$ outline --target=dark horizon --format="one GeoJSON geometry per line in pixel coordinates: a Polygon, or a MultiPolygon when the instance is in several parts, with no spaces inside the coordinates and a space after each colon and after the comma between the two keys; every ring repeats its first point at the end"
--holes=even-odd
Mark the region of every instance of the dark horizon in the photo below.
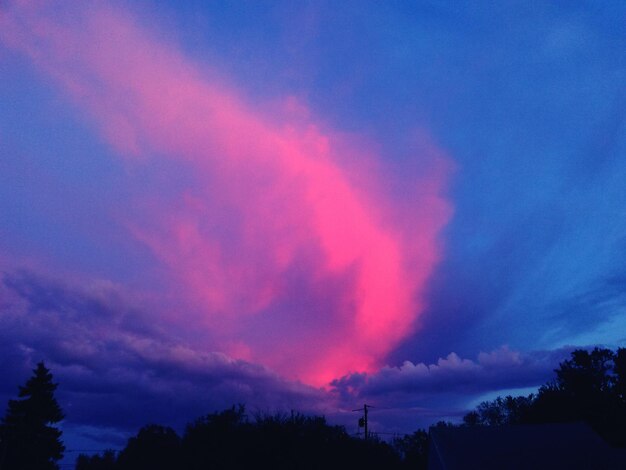
{"type": "Polygon", "coordinates": [[[464,415],[461,423],[439,421],[428,428],[386,438],[371,429],[370,414],[380,408],[367,404],[355,409],[359,432],[352,436],[345,427],[332,424],[323,416],[310,416],[291,409],[290,413],[247,412],[243,404],[200,416],[186,424],[182,432],[154,422],[144,425],[127,439],[124,446],[116,449],[79,449],[64,445],[62,427],[65,415],[55,396],[58,385],[43,362],[38,363],[31,377],[19,390],[19,397],[9,401],[7,410],[0,423],[0,469],[50,470],[73,467],[77,470],[167,470],[175,468],[250,468],[254,466],[279,469],[308,468],[372,468],[401,469],[526,468],[622,468],[626,460],[626,347],[615,350],[595,348],[590,351],[577,349],[555,371],[554,377],[541,386],[535,394],[501,397],[483,402],[464,415]]]}

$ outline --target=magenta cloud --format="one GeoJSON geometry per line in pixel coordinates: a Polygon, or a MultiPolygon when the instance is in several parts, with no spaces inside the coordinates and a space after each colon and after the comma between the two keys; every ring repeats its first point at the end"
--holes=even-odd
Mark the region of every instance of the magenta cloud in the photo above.
{"type": "MultiPolygon", "coordinates": [[[[26,55],[43,77],[56,85],[129,168],[156,167],[161,162],[185,175],[186,184],[176,184],[165,170],[159,176],[160,185],[140,190],[123,216],[129,233],[151,251],[160,269],[166,269],[169,289],[191,308],[174,310],[161,321],[205,331],[211,342],[207,349],[262,364],[287,377],[319,385],[351,372],[371,372],[382,365],[386,355],[417,328],[425,303],[426,284],[443,253],[437,237],[453,213],[444,193],[452,167],[446,155],[424,136],[420,137],[420,158],[425,167],[399,176],[383,166],[381,157],[364,140],[347,135],[318,117],[291,96],[278,106],[252,100],[220,74],[216,67],[188,57],[174,41],[142,24],[132,13],[96,2],[63,6],[45,2],[11,1],[0,8],[0,41],[7,47],[26,55]],[[401,204],[395,200],[399,186],[405,189],[401,204]]],[[[170,349],[166,352],[186,362],[187,351],[170,349]]]]}

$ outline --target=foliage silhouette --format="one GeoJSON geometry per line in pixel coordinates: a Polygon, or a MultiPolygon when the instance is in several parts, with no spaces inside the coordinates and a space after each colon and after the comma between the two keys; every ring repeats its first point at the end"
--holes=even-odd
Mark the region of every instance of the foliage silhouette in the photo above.
{"type": "Polygon", "coordinates": [[[180,463],[181,453],[181,439],[172,428],[152,424],[144,427],[138,432],[137,436],[129,439],[126,448],[120,453],[117,464],[117,468],[121,470],[166,470],[174,468],[180,463]]]}
{"type": "Polygon", "coordinates": [[[328,425],[325,418],[317,416],[305,416],[298,413],[284,414],[256,414],[254,422],[248,421],[243,405],[220,413],[209,415],[188,426],[183,441],[183,450],[186,458],[187,468],[194,469],[206,468],[208,463],[213,468],[248,468],[260,466],[277,469],[297,469],[344,468],[358,465],[364,468],[374,468],[378,465],[390,467],[393,462],[395,455],[390,447],[383,443],[373,441],[365,445],[362,440],[351,438],[343,427],[328,425]]]}
{"type": "Polygon", "coordinates": [[[425,470],[428,466],[428,445],[429,437],[427,431],[419,429],[410,435],[406,435],[401,438],[395,438],[392,443],[394,449],[402,461],[401,468],[417,470],[425,470]]]}
{"type": "Polygon", "coordinates": [[[576,350],[571,353],[571,358],[561,363],[555,371],[556,378],[541,387],[536,395],[515,397],[498,398],[490,402],[483,402],[474,410],[465,415],[463,420],[466,425],[490,425],[567,422],[582,421],[586,422],[612,446],[626,447],[626,349],[621,348],[614,352],[608,349],[595,348],[591,351],[576,350]]]}
{"type": "Polygon", "coordinates": [[[475,410],[466,414],[463,419],[464,424],[469,425],[488,425],[493,426],[509,424],[523,424],[529,422],[529,411],[536,397],[532,394],[527,396],[520,396],[516,397],[508,396],[504,398],[499,397],[492,401],[486,401],[479,404],[475,410]]]}
{"type": "Polygon", "coordinates": [[[61,440],[62,431],[52,425],[61,421],[64,417],[61,409],[53,394],[58,385],[53,383],[53,376],[41,361],[33,371],[33,375],[23,387],[19,387],[19,399],[9,401],[7,412],[2,421],[0,439],[0,467],[4,470],[45,470],[58,468],[57,461],[61,459],[65,449],[61,440]]]}
{"type": "Polygon", "coordinates": [[[282,414],[256,414],[253,420],[248,419],[242,404],[223,411],[207,415],[188,425],[181,440],[172,429],[153,425],[142,428],[136,437],[131,438],[116,460],[109,454],[89,457],[84,455],[78,457],[76,470],[167,469],[238,469],[261,468],[284,469],[341,469],[357,467],[366,469],[383,468],[399,468],[400,458],[391,446],[374,438],[366,441],[349,436],[343,427],[328,425],[324,417],[303,415],[298,413],[282,414]]]}
{"type": "Polygon", "coordinates": [[[112,470],[117,468],[116,457],[114,450],[106,450],[101,454],[97,454],[92,456],[88,456],[83,454],[79,455],[77,459],[75,469],[78,470],[112,470]]]}

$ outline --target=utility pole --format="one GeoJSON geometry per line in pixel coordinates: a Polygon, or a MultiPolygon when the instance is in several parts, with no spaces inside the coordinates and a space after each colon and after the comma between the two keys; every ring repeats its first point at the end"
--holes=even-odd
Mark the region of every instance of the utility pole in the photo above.
{"type": "Polygon", "coordinates": [[[367,440],[369,435],[368,432],[368,408],[372,408],[372,406],[370,405],[364,404],[362,410],[361,408],[353,410],[351,411],[363,411],[363,415],[359,420],[359,428],[362,427],[364,428],[364,436],[365,440],[367,440]]]}

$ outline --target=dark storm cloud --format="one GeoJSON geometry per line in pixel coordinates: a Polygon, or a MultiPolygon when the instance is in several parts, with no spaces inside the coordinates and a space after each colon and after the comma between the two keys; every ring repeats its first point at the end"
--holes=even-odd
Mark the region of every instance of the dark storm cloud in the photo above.
{"type": "Polygon", "coordinates": [[[160,422],[179,426],[204,413],[228,407],[235,403],[245,403],[254,409],[267,410],[286,409],[319,410],[321,393],[315,389],[295,382],[288,382],[262,366],[241,360],[235,360],[221,353],[196,349],[177,339],[175,334],[153,328],[147,315],[117,287],[109,283],[95,283],[87,287],[49,278],[27,271],[4,273],[0,287],[0,346],[4,376],[1,393],[4,399],[13,396],[36,362],[44,359],[60,384],[59,396],[68,419],[72,424],[103,426],[132,430],[148,422],[160,422]]]}
{"type": "Polygon", "coordinates": [[[342,396],[350,396],[366,399],[376,399],[385,402],[391,397],[391,401],[413,401],[420,400],[443,393],[465,397],[465,399],[492,391],[540,386],[552,377],[553,371],[563,359],[567,358],[572,348],[564,348],[553,351],[538,351],[524,354],[503,347],[489,353],[480,353],[476,360],[462,358],[453,352],[432,364],[405,362],[399,367],[386,367],[374,374],[359,373],[348,375],[332,383],[342,396]]]}

